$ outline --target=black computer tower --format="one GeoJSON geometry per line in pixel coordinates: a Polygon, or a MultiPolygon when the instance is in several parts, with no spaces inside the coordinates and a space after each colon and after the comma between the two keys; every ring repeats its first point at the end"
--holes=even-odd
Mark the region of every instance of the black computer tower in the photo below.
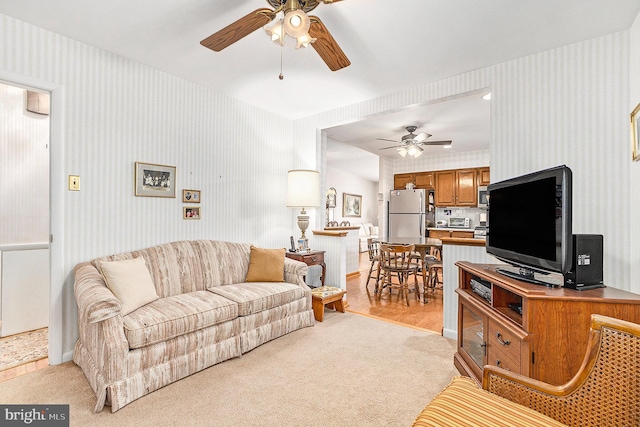
{"type": "Polygon", "coordinates": [[[570,271],[565,276],[565,287],[583,290],[604,287],[603,280],[603,235],[579,234],[573,234],[573,251],[570,271]]]}

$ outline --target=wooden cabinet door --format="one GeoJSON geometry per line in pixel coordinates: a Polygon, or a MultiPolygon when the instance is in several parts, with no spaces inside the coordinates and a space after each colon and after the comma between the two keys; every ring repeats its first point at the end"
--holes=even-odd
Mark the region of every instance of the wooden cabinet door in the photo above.
{"type": "Polygon", "coordinates": [[[446,238],[450,237],[450,231],[446,230],[429,230],[429,237],[432,238],[438,238],[436,239],[446,238]]]}
{"type": "Polygon", "coordinates": [[[440,207],[455,206],[456,186],[456,170],[450,170],[448,171],[441,171],[435,172],[435,205],[440,207]]]}
{"type": "Polygon", "coordinates": [[[455,201],[455,206],[477,206],[477,194],[476,173],[476,169],[469,169],[465,170],[459,170],[455,171],[456,176],[455,185],[456,194],[455,201]]]}
{"type": "Polygon", "coordinates": [[[410,183],[414,183],[415,185],[415,174],[411,173],[407,174],[398,174],[394,175],[394,189],[397,190],[405,189],[406,188],[406,184],[410,183]]]}
{"type": "Polygon", "coordinates": [[[480,186],[486,186],[490,184],[490,168],[488,167],[484,167],[482,168],[478,168],[477,173],[477,185],[480,186]]]}
{"type": "Polygon", "coordinates": [[[458,238],[473,238],[474,236],[474,232],[470,231],[452,231],[451,233],[451,237],[458,238]]]}
{"type": "Polygon", "coordinates": [[[433,189],[435,185],[434,180],[434,172],[423,172],[421,173],[415,173],[415,182],[416,188],[421,189],[433,189]]]}

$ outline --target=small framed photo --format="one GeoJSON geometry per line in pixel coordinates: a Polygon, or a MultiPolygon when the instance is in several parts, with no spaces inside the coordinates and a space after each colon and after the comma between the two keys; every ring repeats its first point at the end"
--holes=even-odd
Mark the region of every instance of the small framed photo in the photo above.
{"type": "Polygon", "coordinates": [[[183,202],[188,203],[201,203],[200,190],[190,190],[184,189],[183,192],[183,202]]]}
{"type": "Polygon", "coordinates": [[[191,206],[187,206],[183,208],[183,219],[195,220],[199,220],[201,217],[200,211],[200,207],[191,206]]]}
{"type": "Polygon", "coordinates": [[[632,158],[634,162],[640,160],[640,144],[639,140],[640,136],[640,105],[639,103],[630,115],[631,127],[632,151],[632,158]]]}
{"type": "Polygon", "coordinates": [[[159,197],[176,198],[176,167],[163,165],[154,164],[139,162],[135,162],[135,196],[159,197]]]}
{"type": "Polygon", "coordinates": [[[343,193],[343,217],[361,217],[362,196],[353,194],[343,193]]]}

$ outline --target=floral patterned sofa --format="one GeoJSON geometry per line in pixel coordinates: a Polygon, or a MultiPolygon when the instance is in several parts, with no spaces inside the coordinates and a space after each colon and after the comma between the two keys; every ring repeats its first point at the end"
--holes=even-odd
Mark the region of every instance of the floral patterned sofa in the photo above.
{"type": "Polygon", "coordinates": [[[106,403],[115,412],[129,403],[166,385],[218,363],[239,356],[268,341],[301,328],[314,325],[310,291],[303,279],[308,267],[303,263],[284,257],[284,250],[261,250],[248,244],[203,240],[174,242],[136,251],[104,257],[76,266],[74,288],[78,311],[79,337],[75,346],[73,359],[82,369],[97,397],[95,412],[101,411],[106,403]],[[266,272],[277,277],[260,277],[266,272]],[[262,251],[277,251],[265,255],[262,251]]]}

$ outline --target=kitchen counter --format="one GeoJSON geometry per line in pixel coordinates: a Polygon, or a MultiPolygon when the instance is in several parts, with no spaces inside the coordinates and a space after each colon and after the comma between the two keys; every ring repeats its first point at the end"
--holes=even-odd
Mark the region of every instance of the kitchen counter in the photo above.
{"type": "Polygon", "coordinates": [[[482,247],[486,246],[486,239],[482,238],[453,238],[455,237],[449,238],[444,237],[440,239],[443,245],[452,245],[475,246],[482,246],[482,247]]]}
{"type": "Polygon", "coordinates": [[[474,228],[466,228],[446,227],[427,227],[427,230],[436,230],[441,231],[439,230],[445,231],[449,230],[450,231],[469,231],[473,232],[474,230],[474,228]]]}

